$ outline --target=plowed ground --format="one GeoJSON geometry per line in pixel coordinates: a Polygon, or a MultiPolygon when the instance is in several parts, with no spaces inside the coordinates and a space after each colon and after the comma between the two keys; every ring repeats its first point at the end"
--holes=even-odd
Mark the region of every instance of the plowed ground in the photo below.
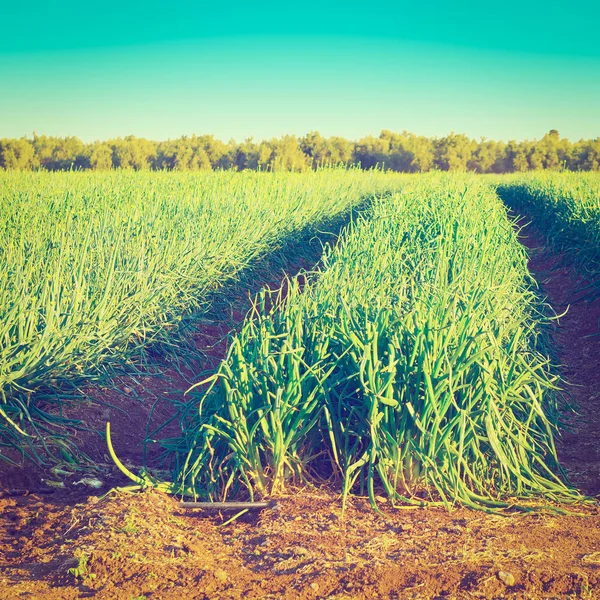
{"type": "MultiPolygon", "coordinates": [[[[461,509],[452,512],[436,509],[395,510],[383,502],[381,515],[373,512],[364,498],[352,498],[344,516],[338,494],[325,489],[299,489],[277,499],[270,509],[246,514],[227,524],[232,514],[205,513],[180,508],[176,499],[150,491],[142,493],[112,492],[100,499],[112,485],[126,485],[108,466],[101,471],[104,488],[93,493],[84,484],[72,485],[77,476],[65,479],[65,488],[55,488],[40,480],[57,477],[42,472],[2,468],[0,484],[0,599],[29,598],[167,599],[276,598],[600,598],[600,512],[596,507],[577,508],[585,517],[544,514],[497,516],[461,509]]],[[[589,495],[600,495],[600,337],[598,333],[600,302],[572,305],[556,326],[556,340],[572,398],[579,404],[579,415],[560,443],[560,455],[573,482],[589,495]]],[[[163,376],[121,379],[110,389],[91,391],[117,408],[95,407],[89,417],[99,428],[107,418],[113,422],[117,452],[128,462],[139,465],[149,407],[166,393],[180,396],[189,382],[184,374],[166,370],[163,376]]],[[[582,284],[569,267],[561,266],[561,258],[543,247],[543,238],[528,230],[523,241],[532,249],[531,268],[556,312],[562,313],[582,284]]],[[[213,323],[198,334],[198,342],[214,360],[223,354],[222,329],[213,323]]],[[[101,437],[81,434],[85,451],[98,463],[107,462],[101,437]]],[[[157,422],[169,415],[169,403],[158,403],[157,422]]]]}

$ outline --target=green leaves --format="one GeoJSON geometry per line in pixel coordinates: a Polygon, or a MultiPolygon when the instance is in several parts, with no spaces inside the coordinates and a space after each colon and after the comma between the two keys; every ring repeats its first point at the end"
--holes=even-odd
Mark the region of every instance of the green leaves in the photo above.
{"type": "Polygon", "coordinates": [[[188,434],[187,457],[175,471],[181,487],[194,486],[198,496],[218,497],[230,492],[267,495],[282,491],[287,484],[324,479],[337,481],[345,498],[353,489],[368,493],[375,507],[375,490],[381,487],[394,503],[442,503],[450,508],[456,502],[493,511],[514,504],[514,497],[529,499],[541,495],[551,500],[572,501],[581,497],[561,481],[552,437],[557,404],[556,379],[539,347],[541,319],[535,288],[526,268],[526,256],[498,198],[489,186],[472,176],[406,178],[402,193],[375,202],[370,212],[350,227],[337,245],[326,250],[321,271],[309,275],[302,290],[297,283],[288,286],[288,295],[272,302],[264,291],[220,368],[218,382],[209,394],[211,409],[186,422],[188,434]],[[207,475],[221,468],[241,486],[227,489],[207,475]],[[197,432],[219,423],[220,430],[211,441],[211,457],[197,432]],[[244,447],[232,453],[230,445],[219,452],[218,442],[243,434],[244,447]]]}
{"type": "Polygon", "coordinates": [[[535,219],[536,226],[547,235],[549,242],[560,251],[565,253],[566,258],[575,263],[582,274],[590,280],[590,285],[585,289],[579,290],[579,299],[592,300],[600,296],[600,214],[600,177],[595,173],[538,173],[534,175],[520,176],[498,186],[498,192],[508,205],[515,210],[535,219]]]}
{"type": "MultiPolygon", "coordinates": [[[[345,215],[373,194],[396,188],[398,179],[378,172],[328,171],[316,173],[292,174],[214,172],[209,174],[141,173],[0,173],[0,444],[20,448],[26,440],[39,445],[51,441],[48,432],[39,432],[24,404],[36,405],[39,391],[53,382],[93,379],[104,366],[121,363],[145,347],[181,340],[189,317],[206,311],[210,297],[233,281],[258,258],[270,254],[301,235],[317,235],[320,227],[337,216],[345,215]]],[[[66,422],[57,415],[54,422],[56,434],[66,422]]]]}

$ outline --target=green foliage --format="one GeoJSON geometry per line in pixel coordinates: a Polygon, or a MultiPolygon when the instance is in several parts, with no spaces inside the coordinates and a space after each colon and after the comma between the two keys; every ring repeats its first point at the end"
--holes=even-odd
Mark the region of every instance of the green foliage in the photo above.
{"type": "Polygon", "coordinates": [[[449,171],[473,171],[479,173],[500,173],[547,169],[600,170],[600,138],[573,143],[561,138],[557,130],[551,130],[541,140],[503,143],[484,139],[478,142],[458,133],[438,138],[429,138],[404,131],[398,134],[384,129],[379,136],[367,136],[355,142],[334,136],[327,139],[314,131],[299,139],[289,135],[259,142],[247,139],[239,144],[232,140],[226,144],[210,135],[188,136],[162,142],[155,142],[133,136],[85,144],[75,137],[60,138],[34,135],[33,140],[0,140],[0,168],[21,170],[41,168],[48,170],[114,169],[196,171],[211,170],[241,170],[301,171],[326,165],[356,165],[363,169],[382,168],[398,172],[416,173],[434,170],[449,171]]]}
{"type": "Polygon", "coordinates": [[[0,168],[8,170],[27,170],[35,168],[39,163],[35,154],[35,150],[32,144],[25,139],[0,139],[0,168]]]}
{"type": "Polygon", "coordinates": [[[376,164],[382,164],[393,171],[414,173],[419,172],[426,172],[434,168],[434,146],[432,141],[422,136],[416,136],[411,133],[405,132],[398,134],[385,130],[380,133],[376,164]]]}
{"type": "Polygon", "coordinates": [[[147,140],[138,138],[134,136],[129,136],[124,139],[119,139],[113,142],[113,163],[115,168],[141,170],[145,170],[151,167],[151,161],[156,157],[156,149],[153,143],[147,140]]]}
{"type": "Polygon", "coordinates": [[[68,569],[68,573],[72,575],[77,579],[85,580],[88,579],[95,579],[97,575],[90,572],[88,563],[89,563],[90,556],[86,554],[79,552],[75,557],[78,561],[76,566],[68,569]]]}
{"type": "Polygon", "coordinates": [[[184,438],[167,442],[176,462],[175,478],[182,490],[193,490],[197,496],[214,499],[239,493],[263,496],[280,493],[288,484],[322,480],[337,481],[344,496],[357,486],[367,491],[374,506],[376,489],[381,487],[394,503],[464,505],[492,510],[515,506],[515,498],[532,499],[540,494],[552,500],[573,501],[581,497],[561,481],[553,439],[557,404],[556,379],[541,348],[540,331],[545,322],[527,267],[527,257],[494,190],[476,178],[439,176],[410,180],[400,194],[378,201],[324,257],[321,271],[288,282],[285,297],[263,293],[238,335],[232,337],[228,354],[215,375],[201,383],[196,412],[183,414],[184,438]]]}
{"type": "Polygon", "coordinates": [[[53,381],[94,379],[102,366],[121,361],[148,345],[171,341],[192,316],[206,309],[208,296],[233,279],[244,268],[301,234],[310,234],[337,215],[345,214],[370,196],[397,188],[397,176],[352,171],[321,171],[304,175],[220,172],[199,174],[109,172],[105,173],[0,173],[0,430],[0,444],[23,448],[24,443],[32,456],[42,439],[57,461],[68,449],[60,438],[47,435],[62,420],[48,408],[48,395],[39,391],[53,381]]]}
{"type": "Polygon", "coordinates": [[[113,166],[113,151],[110,145],[106,143],[96,143],[92,149],[90,159],[90,167],[95,170],[110,170],[113,166]]]}
{"type": "Polygon", "coordinates": [[[519,143],[511,140],[506,147],[505,160],[505,167],[499,172],[521,172],[529,170],[529,164],[527,156],[528,150],[525,143],[519,143]]]}
{"type": "Polygon", "coordinates": [[[343,138],[339,137],[324,138],[317,132],[311,132],[300,139],[300,148],[309,160],[313,169],[317,168],[324,165],[330,165],[349,164],[352,159],[353,148],[351,143],[343,138]]]}
{"type": "Polygon", "coordinates": [[[84,145],[82,141],[77,138],[72,136],[63,138],[34,135],[32,143],[35,149],[35,153],[41,167],[49,171],[70,170],[78,170],[90,168],[91,165],[90,160],[91,150],[89,146],[84,145]]]}
{"type": "Polygon", "coordinates": [[[600,171],[600,137],[586,142],[582,141],[576,145],[575,150],[576,156],[574,164],[581,170],[588,171],[600,171]]]}
{"type": "Polygon", "coordinates": [[[303,153],[295,136],[284,136],[279,139],[275,139],[271,141],[272,152],[268,164],[271,170],[276,171],[294,171],[299,172],[307,170],[310,166],[306,155],[303,153]]]}
{"type": "Polygon", "coordinates": [[[506,146],[502,143],[482,139],[473,152],[467,165],[469,170],[479,173],[501,173],[506,171],[506,157],[507,151],[506,146]]]}
{"type": "Polygon", "coordinates": [[[592,298],[600,296],[600,177],[595,173],[539,173],[500,183],[498,190],[501,196],[510,207],[533,218],[537,227],[546,234],[554,247],[563,252],[577,265],[582,275],[589,279],[590,287],[586,290],[592,298]]]}
{"type": "Polygon", "coordinates": [[[436,165],[440,170],[447,171],[466,171],[475,149],[475,143],[466,136],[462,134],[455,134],[453,133],[448,136],[436,140],[434,144],[435,150],[435,161],[436,165]]]}

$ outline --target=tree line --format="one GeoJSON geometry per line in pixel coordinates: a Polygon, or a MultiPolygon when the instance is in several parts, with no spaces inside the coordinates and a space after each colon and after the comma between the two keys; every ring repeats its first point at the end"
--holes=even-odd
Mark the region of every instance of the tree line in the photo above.
{"type": "Polygon", "coordinates": [[[84,144],[78,137],[56,137],[34,134],[32,138],[0,139],[0,168],[16,170],[105,170],[114,169],[190,171],[224,169],[241,170],[304,171],[328,164],[357,165],[364,169],[383,168],[399,172],[412,172],[469,170],[480,173],[503,173],[545,169],[566,169],[576,171],[600,171],[600,138],[572,142],[560,136],[558,131],[552,129],[539,140],[501,142],[484,139],[476,141],[463,134],[452,133],[444,137],[430,138],[408,132],[396,133],[384,129],[378,137],[368,136],[354,142],[341,137],[323,137],[316,131],[301,137],[290,135],[258,142],[248,139],[240,143],[233,141],[225,143],[211,135],[187,136],[172,140],[157,142],[133,136],[84,144]]]}

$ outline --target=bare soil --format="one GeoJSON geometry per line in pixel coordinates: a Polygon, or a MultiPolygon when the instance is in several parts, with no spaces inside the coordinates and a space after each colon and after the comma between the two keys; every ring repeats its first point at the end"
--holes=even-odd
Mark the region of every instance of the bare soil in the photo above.
{"type": "MultiPolygon", "coordinates": [[[[100,599],[257,598],[600,598],[600,509],[590,506],[575,509],[582,515],[528,514],[492,515],[464,509],[395,509],[382,501],[382,514],[375,513],[364,498],[352,498],[343,516],[339,494],[332,490],[307,488],[290,491],[266,510],[248,513],[227,524],[232,515],[182,509],[174,498],[151,491],[141,493],[109,492],[110,486],[130,483],[108,466],[104,440],[97,433],[81,432],[80,443],[101,469],[90,473],[104,482],[100,491],[73,483],[87,473],[62,476],[65,488],[55,488],[48,482],[62,477],[32,469],[0,468],[0,600],[20,598],[70,599],[92,597],[100,599]]],[[[600,337],[598,331],[600,304],[573,303],[557,324],[555,334],[563,370],[579,414],[559,443],[560,457],[572,481],[587,495],[600,495],[600,337]]],[[[184,391],[194,380],[193,373],[165,367],[162,375],[120,378],[108,389],[90,388],[89,395],[111,404],[84,406],[88,426],[102,430],[107,419],[111,419],[115,449],[126,464],[141,465],[146,424],[153,405],[156,424],[175,413],[171,400],[185,401],[184,391]]],[[[531,249],[530,267],[555,311],[560,315],[583,284],[569,267],[560,266],[561,257],[544,248],[543,237],[528,228],[522,241],[531,249]]],[[[205,351],[208,369],[224,354],[230,322],[202,324],[195,341],[205,351]]],[[[149,448],[149,464],[159,467],[159,451],[149,448]]],[[[243,303],[238,304],[238,319],[246,312],[243,303]]],[[[175,425],[163,435],[177,434],[175,425]]]]}
{"type": "Polygon", "coordinates": [[[593,496],[600,496],[600,382],[600,298],[591,303],[578,300],[581,291],[588,287],[589,282],[579,276],[562,255],[551,252],[546,247],[542,233],[529,225],[524,232],[525,236],[522,240],[529,249],[531,258],[529,266],[554,312],[559,315],[554,332],[554,341],[563,376],[567,384],[565,391],[574,403],[575,415],[566,415],[568,429],[564,431],[558,447],[561,462],[567,471],[571,482],[587,494],[593,496]]]}

